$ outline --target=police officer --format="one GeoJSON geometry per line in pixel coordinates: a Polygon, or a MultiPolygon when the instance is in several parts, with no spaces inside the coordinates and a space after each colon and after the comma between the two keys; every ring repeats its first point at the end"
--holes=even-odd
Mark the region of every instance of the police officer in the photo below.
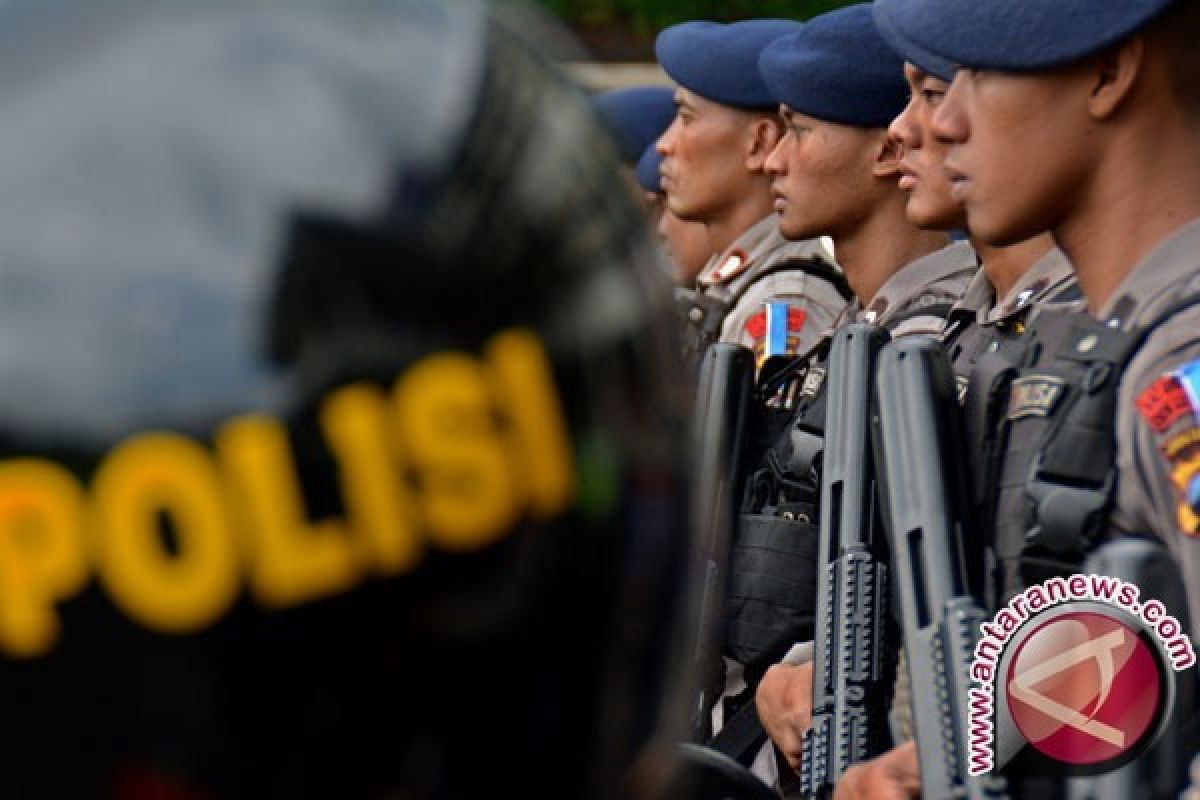
{"type": "MultiPolygon", "coordinates": [[[[948,169],[966,205],[973,233],[1000,245],[1032,230],[1051,230],[1075,267],[1090,315],[1112,331],[1151,328],[1122,367],[1116,419],[1117,489],[1105,529],[1133,534],[1151,532],[1170,546],[1193,586],[1200,567],[1200,548],[1192,534],[1186,450],[1162,449],[1171,441],[1181,444],[1193,420],[1189,402],[1164,418],[1155,416],[1169,387],[1187,387],[1187,368],[1200,345],[1195,341],[1196,309],[1171,307],[1186,297],[1196,270],[1188,254],[1200,207],[1190,186],[1200,186],[1200,171],[1191,165],[1199,148],[1192,133],[1195,91],[1190,34],[1198,16],[1193,3],[1161,0],[1132,7],[1115,3],[1103,6],[1109,18],[1091,17],[1083,24],[1051,9],[1016,50],[1001,48],[998,41],[1010,41],[1009,27],[998,23],[994,40],[980,32],[995,21],[990,13],[941,12],[943,3],[886,3],[902,36],[973,68],[959,73],[935,121],[937,133],[950,141],[948,169]],[[1038,179],[1000,190],[1001,173],[1012,166],[1017,148],[1038,179]],[[1020,128],[1005,128],[1014,102],[1024,108],[1026,123],[1042,138],[1032,139],[1020,128]],[[1146,208],[1138,207],[1139,198],[1155,198],[1146,208]],[[1045,75],[1015,74],[1037,69],[1045,75]]],[[[1200,609],[1200,597],[1193,597],[1193,612],[1200,609]]],[[[1053,342],[1056,350],[1075,342],[1053,342]]]]}
{"type": "Polygon", "coordinates": [[[592,98],[592,105],[614,135],[622,163],[622,169],[648,207],[650,225],[657,231],[666,262],[676,283],[684,287],[694,287],[697,276],[713,255],[705,226],[701,223],[682,220],[667,208],[665,194],[661,187],[659,168],[662,160],[656,151],[655,144],[675,117],[674,92],[669,87],[651,86],[636,86],[600,93],[592,98]]]}
{"type": "MultiPolygon", "coordinates": [[[[790,239],[830,235],[856,297],[839,321],[867,321],[887,328],[893,336],[938,334],[949,310],[977,269],[975,254],[966,243],[949,244],[944,233],[921,231],[905,218],[906,195],[897,187],[900,152],[886,128],[903,107],[907,96],[899,59],[875,31],[869,5],[859,4],[820,16],[764,48],[759,67],[767,86],[781,106],[788,130],[769,160],[782,233],[790,239]]],[[[815,575],[796,571],[794,564],[813,564],[817,543],[814,509],[818,482],[812,472],[821,451],[825,413],[823,381],[827,348],[821,347],[812,362],[779,378],[799,388],[799,400],[783,414],[768,409],[767,416],[785,416],[785,425],[763,424],[767,452],[755,454],[734,548],[728,647],[738,662],[747,665],[746,709],[752,712],[755,680],[775,661],[796,662],[803,651],[790,646],[811,636],[815,575]],[[769,543],[778,551],[771,565],[755,555],[769,543]]],[[[799,767],[801,733],[807,722],[791,715],[792,701],[809,693],[805,668],[791,663],[775,670],[765,687],[759,718],[793,768],[799,767]]]]}
{"type": "MultiPolygon", "coordinates": [[[[1077,303],[1079,296],[1073,270],[1048,233],[1003,248],[971,239],[983,265],[949,316],[942,340],[949,349],[961,397],[968,409],[968,440],[977,441],[983,437],[979,398],[988,395],[984,386],[969,390],[969,379],[980,358],[1011,360],[1022,344],[1021,335],[1037,311],[1077,303]]],[[[889,128],[903,149],[901,185],[908,191],[907,215],[915,224],[936,229],[965,229],[966,221],[963,205],[953,200],[943,167],[947,143],[933,135],[931,120],[954,77],[954,65],[893,35],[889,19],[875,6],[875,19],[880,32],[906,61],[904,71],[910,90],[910,102],[889,128]]],[[[893,705],[894,739],[900,743],[893,751],[847,770],[836,790],[839,798],[908,796],[919,789],[919,774],[908,706],[910,689],[906,674],[898,675],[893,705]]],[[[972,464],[977,493],[983,483],[979,464],[972,464]]],[[[987,542],[977,537],[972,542],[983,549],[987,542]]]]}
{"type": "Polygon", "coordinates": [[[858,4],[814,18],[799,31],[774,41],[762,54],[759,67],[772,94],[781,105],[787,131],[767,163],[782,233],[791,240],[820,234],[830,236],[855,297],[839,321],[868,321],[888,327],[896,335],[939,332],[949,305],[956,301],[978,265],[969,245],[950,243],[944,233],[919,230],[905,216],[906,198],[896,182],[901,152],[886,128],[904,105],[907,89],[900,72],[900,61],[874,29],[869,4],[858,4]],[[853,52],[853,69],[847,69],[847,60],[853,52]]]}
{"type": "Polygon", "coordinates": [[[668,707],[680,564],[690,553],[682,514],[678,347],[668,287],[654,283],[650,245],[584,98],[525,41],[528,19],[494,16],[473,2],[33,2],[5,3],[0,25],[7,80],[0,92],[0,339],[0,706],[0,794],[9,797],[641,797],[658,771],[650,743],[668,707]]]}
{"type": "MultiPolygon", "coordinates": [[[[946,166],[966,207],[972,233],[997,245],[1049,229],[1075,267],[1088,315],[1043,314],[1028,331],[1029,346],[1012,383],[1021,392],[998,386],[991,401],[1007,409],[996,437],[1008,443],[989,455],[997,481],[991,485],[1000,600],[1029,583],[1047,563],[1070,569],[1110,538],[1152,536],[1169,548],[1184,575],[1195,638],[1197,555],[1191,442],[1198,418],[1187,383],[1200,350],[1194,292],[1200,193],[1200,146],[1194,136],[1198,110],[1194,42],[1200,27],[1200,7],[1191,2],[1091,3],[1082,15],[1064,5],[1021,2],[966,7],[952,2],[879,0],[899,35],[962,66],[932,124],[951,144],[946,166]],[[1072,505],[1053,509],[1046,500],[1069,485],[1072,505]],[[1017,163],[1030,180],[1011,181],[1017,163]]],[[[1168,795],[1177,792],[1180,775],[1164,774],[1151,791],[1168,795]]]]}
{"type": "Polygon", "coordinates": [[[714,255],[698,276],[696,291],[680,293],[681,308],[687,320],[689,358],[693,358],[714,341],[741,343],[755,350],[759,358],[806,352],[846,304],[843,286],[831,254],[816,240],[789,243],[779,234],[765,164],[782,133],[776,105],[757,71],[757,60],[765,44],[799,25],[792,21],[758,19],[729,24],[694,21],[667,28],[657,37],[656,54],[664,70],[678,85],[675,95],[678,115],[657,144],[668,209],[682,219],[704,223],[714,255]]]}

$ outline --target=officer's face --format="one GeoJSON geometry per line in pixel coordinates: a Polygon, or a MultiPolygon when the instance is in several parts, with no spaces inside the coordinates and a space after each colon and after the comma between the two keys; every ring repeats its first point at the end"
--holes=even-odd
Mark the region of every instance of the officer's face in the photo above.
{"type": "Polygon", "coordinates": [[[780,110],[785,122],[785,134],[767,161],[767,171],[773,176],[772,187],[776,211],[780,216],[780,230],[787,239],[798,240],[827,235],[837,239],[841,233],[857,227],[870,209],[880,189],[879,182],[873,175],[873,167],[886,139],[885,132],[846,126],[809,117],[784,107],[780,110]]]}
{"type": "Polygon", "coordinates": [[[1086,106],[1091,87],[1084,69],[1074,67],[1047,72],[1017,74],[960,69],[932,119],[933,133],[949,145],[944,166],[956,199],[965,204],[970,232],[995,247],[1013,244],[1057,227],[1077,196],[1088,183],[1097,138],[1086,106]]]}
{"type": "Polygon", "coordinates": [[[746,113],[703,98],[681,87],[675,94],[677,113],[671,125],[659,140],[656,147],[663,160],[660,168],[662,189],[666,192],[668,209],[682,219],[709,223],[721,220],[724,214],[739,201],[747,176],[745,161],[745,143],[750,116],[746,113]]]}
{"type": "Polygon", "coordinates": [[[682,220],[668,209],[664,209],[658,219],[657,230],[674,270],[673,276],[678,284],[686,286],[691,285],[712,255],[712,248],[710,244],[706,227],[699,223],[682,220]]]}
{"type": "Polygon", "coordinates": [[[943,169],[947,149],[946,143],[932,136],[931,123],[933,114],[944,98],[949,84],[923,71],[911,64],[905,64],[905,76],[910,88],[910,101],[889,128],[889,134],[902,146],[900,188],[908,193],[906,212],[911,222],[921,228],[945,230],[965,227],[965,212],[961,204],[955,201],[950,183],[943,169]]]}

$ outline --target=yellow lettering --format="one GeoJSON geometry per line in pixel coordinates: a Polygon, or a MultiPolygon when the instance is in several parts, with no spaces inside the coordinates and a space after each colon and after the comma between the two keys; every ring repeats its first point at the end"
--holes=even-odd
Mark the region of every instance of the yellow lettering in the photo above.
{"type": "Polygon", "coordinates": [[[276,607],[289,606],[348,588],[354,584],[358,571],[350,540],[343,526],[331,520],[308,524],[293,466],[285,429],[279,422],[264,416],[251,415],[232,421],[221,429],[217,437],[217,449],[232,478],[240,519],[246,530],[253,532],[254,554],[251,571],[255,593],[265,605],[276,607]]]}
{"type": "Polygon", "coordinates": [[[100,574],[115,604],[151,629],[169,633],[191,632],[212,623],[231,605],[238,591],[238,555],[225,511],[219,476],[206,451],[194,442],[175,434],[146,434],[127,441],[109,454],[96,473],[93,489],[96,512],[100,574]],[[169,525],[178,547],[167,547],[164,525],[169,525]]]}
{"type": "Polygon", "coordinates": [[[551,369],[539,340],[530,332],[517,330],[499,334],[489,343],[486,356],[504,409],[512,423],[517,460],[517,473],[527,484],[531,509],[534,515],[545,518],[560,513],[571,504],[575,489],[572,456],[551,369]]]}
{"type": "Polygon", "coordinates": [[[51,463],[33,459],[16,459],[0,465],[0,645],[12,655],[26,657],[41,655],[50,649],[57,638],[60,626],[55,604],[81,587],[86,579],[86,559],[81,536],[83,492],[77,481],[65,470],[51,463]]]}
{"type": "Polygon", "coordinates": [[[487,381],[477,361],[462,355],[443,354],[429,357],[414,365],[396,385],[394,394],[398,441],[407,448],[420,482],[420,494],[430,539],[448,551],[470,551],[486,547],[508,532],[515,521],[518,510],[511,471],[489,397],[487,381]]]}
{"type": "Polygon", "coordinates": [[[388,446],[386,398],[380,390],[366,386],[355,386],[340,390],[330,397],[322,409],[321,422],[326,437],[339,465],[340,483],[347,512],[359,548],[361,563],[371,565],[382,574],[393,575],[413,569],[421,557],[422,547],[414,529],[412,501],[409,490],[388,446]]]}

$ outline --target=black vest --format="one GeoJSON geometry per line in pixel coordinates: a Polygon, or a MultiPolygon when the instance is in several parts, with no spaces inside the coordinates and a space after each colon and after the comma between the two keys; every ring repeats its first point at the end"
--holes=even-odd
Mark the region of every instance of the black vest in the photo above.
{"type": "MultiPolygon", "coordinates": [[[[746,486],[732,546],[728,586],[726,654],[746,666],[746,681],[753,687],[765,669],[782,658],[792,644],[813,639],[817,575],[820,472],[824,441],[826,406],[825,378],[830,342],[826,340],[806,359],[792,359],[779,369],[766,365],[758,387],[755,418],[752,422],[747,454],[746,486]]],[[[946,316],[951,305],[919,305],[886,321],[885,326],[891,329],[916,316],[946,316]]]]}
{"type": "Polygon", "coordinates": [[[992,607],[999,607],[1024,588],[1053,576],[1076,571],[1097,539],[1105,534],[1116,487],[1116,429],[1118,393],[1124,370],[1151,333],[1176,313],[1200,303],[1200,293],[1188,294],[1147,323],[1126,332],[1078,311],[1044,311],[1030,324],[1014,359],[1010,354],[1008,364],[981,358],[970,375],[970,392],[980,389],[983,438],[971,440],[982,462],[982,496],[983,530],[990,531],[996,562],[990,586],[992,607]]]}

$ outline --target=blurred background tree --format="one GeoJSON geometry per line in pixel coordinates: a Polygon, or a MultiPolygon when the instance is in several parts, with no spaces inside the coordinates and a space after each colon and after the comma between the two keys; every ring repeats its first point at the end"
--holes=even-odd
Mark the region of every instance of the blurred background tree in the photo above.
{"type": "Polygon", "coordinates": [[[536,0],[571,27],[598,58],[608,60],[653,60],[653,37],[663,28],[684,20],[701,19],[728,21],[756,17],[782,17],[805,19],[828,10],[850,4],[853,0],[536,0]]]}

